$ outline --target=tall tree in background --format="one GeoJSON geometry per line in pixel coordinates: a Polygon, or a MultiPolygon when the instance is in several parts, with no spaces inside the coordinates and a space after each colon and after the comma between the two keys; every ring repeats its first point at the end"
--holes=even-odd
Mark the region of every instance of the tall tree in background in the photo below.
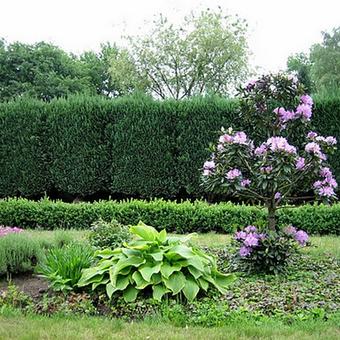
{"type": "Polygon", "coordinates": [[[310,54],[310,58],[312,63],[312,77],[314,80],[318,91],[323,90],[331,90],[340,88],[340,27],[336,27],[338,28],[333,29],[331,33],[323,32],[323,42],[320,44],[316,44],[312,46],[310,54]]]}
{"type": "Polygon", "coordinates": [[[237,17],[225,16],[221,10],[214,12],[207,10],[202,12],[197,16],[193,14],[185,18],[183,24],[177,28],[162,16],[154,22],[154,27],[150,33],[143,37],[129,37],[131,58],[126,54],[117,60],[125,66],[120,68],[113,62],[111,70],[117,79],[122,78],[128,74],[127,69],[132,72],[128,78],[131,83],[137,82],[135,88],[145,88],[153,95],[159,98],[171,98],[180,99],[199,94],[213,93],[225,95],[233,91],[235,87],[245,79],[248,73],[248,46],[246,38],[247,28],[246,22],[237,17]],[[137,71],[137,76],[133,73],[137,71]]]}
{"type": "Polygon", "coordinates": [[[3,101],[22,96],[30,96],[45,100],[68,95],[74,93],[95,93],[94,88],[89,79],[83,71],[82,66],[76,57],[68,54],[61,49],[55,46],[44,42],[40,42],[32,45],[16,42],[8,45],[1,39],[0,48],[0,100],[3,101]]]}
{"type": "Polygon", "coordinates": [[[300,83],[304,85],[306,92],[310,92],[309,93],[313,92],[313,83],[311,77],[311,70],[312,64],[307,54],[300,52],[302,53],[297,53],[288,57],[287,64],[287,71],[291,73],[296,73],[298,79],[300,83]]]}

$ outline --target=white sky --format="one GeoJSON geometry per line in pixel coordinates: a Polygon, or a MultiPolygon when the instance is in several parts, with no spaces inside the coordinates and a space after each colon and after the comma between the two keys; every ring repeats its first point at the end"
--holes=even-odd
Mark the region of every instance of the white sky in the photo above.
{"type": "Polygon", "coordinates": [[[182,17],[191,11],[209,7],[213,9],[219,5],[231,14],[237,14],[248,21],[249,27],[249,42],[253,55],[251,59],[251,64],[259,66],[264,70],[276,70],[285,68],[287,57],[294,52],[307,51],[312,44],[321,41],[321,31],[328,31],[335,27],[340,25],[340,0],[334,0],[195,0],[65,0],[0,0],[0,36],[11,42],[18,40],[22,42],[32,43],[43,40],[51,42],[71,52],[80,53],[85,50],[98,50],[100,44],[107,41],[120,43],[122,34],[141,34],[148,28],[144,21],[151,21],[155,14],[163,13],[175,22],[180,22],[182,17]]]}

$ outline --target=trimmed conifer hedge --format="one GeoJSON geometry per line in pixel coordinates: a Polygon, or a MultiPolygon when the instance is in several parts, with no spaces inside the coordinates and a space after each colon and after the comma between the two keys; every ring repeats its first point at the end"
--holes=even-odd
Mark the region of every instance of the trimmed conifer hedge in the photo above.
{"type": "MultiPolygon", "coordinates": [[[[99,97],[73,96],[67,99],[57,99],[47,103],[25,98],[12,102],[0,104],[0,197],[16,196],[35,197],[56,192],[65,195],[85,197],[92,195],[124,195],[147,198],[158,197],[170,198],[177,197],[201,197],[203,193],[199,185],[200,168],[209,155],[208,144],[215,141],[222,126],[242,129],[242,122],[237,119],[237,101],[213,97],[201,97],[180,101],[156,101],[144,96],[110,99],[99,97]]],[[[327,98],[316,98],[314,113],[315,129],[326,135],[333,135],[340,140],[340,98],[331,97],[327,98]]],[[[330,159],[337,178],[340,181],[340,150],[330,159]]]]}

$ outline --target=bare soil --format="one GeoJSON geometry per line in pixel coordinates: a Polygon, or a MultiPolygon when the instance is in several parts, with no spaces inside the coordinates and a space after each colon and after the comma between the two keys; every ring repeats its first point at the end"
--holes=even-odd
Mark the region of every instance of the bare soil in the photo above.
{"type": "MultiPolygon", "coordinates": [[[[39,298],[40,296],[48,291],[48,282],[42,278],[36,276],[30,273],[24,273],[26,274],[13,275],[10,279],[13,284],[21,291],[33,298],[39,298]]],[[[2,291],[6,291],[9,283],[8,279],[5,277],[0,277],[0,296],[2,291]]]]}

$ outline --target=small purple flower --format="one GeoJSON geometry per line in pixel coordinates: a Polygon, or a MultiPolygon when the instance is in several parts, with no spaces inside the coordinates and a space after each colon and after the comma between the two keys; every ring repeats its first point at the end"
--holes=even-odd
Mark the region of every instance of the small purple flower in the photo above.
{"type": "Polygon", "coordinates": [[[236,132],[234,136],[233,143],[236,144],[241,144],[246,145],[247,143],[247,136],[244,132],[240,131],[241,132],[236,132]]]}
{"type": "Polygon", "coordinates": [[[305,158],[301,157],[297,158],[296,162],[296,166],[295,166],[297,170],[303,170],[305,166],[305,158]]]}
{"type": "Polygon", "coordinates": [[[255,247],[257,246],[259,241],[257,237],[254,234],[250,233],[250,235],[249,233],[244,241],[244,245],[248,247],[255,247]]]}
{"type": "Polygon", "coordinates": [[[204,169],[203,172],[203,176],[210,176],[213,172],[212,171],[208,169],[204,169]]]}
{"type": "Polygon", "coordinates": [[[296,115],[298,116],[302,116],[304,119],[309,120],[311,119],[312,113],[311,106],[306,104],[300,104],[296,109],[296,115]]]}
{"type": "Polygon", "coordinates": [[[217,150],[220,152],[222,152],[224,150],[224,146],[222,144],[218,144],[217,146],[217,150]]]}
{"type": "Polygon", "coordinates": [[[274,196],[275,200],[280,200],[282,196],[280,192],[276,192],[274,196]]]}
{"type": "Polygon", "coordinates": [[[219,138],[219,142],[222,143],[232,143],[234,138],[233,137],[233,136],[226,134],[222,135],[219,138]]]}
{"type": "Polygon", "coordinates": [[[243,179],[240,184],[241,184],[242,187],[246,187],[250,185],[251,184],[251,180],[247,179],[243,179]]]}
{"type": "Polygon", "coordinates": [[[320,169],[320,175],[323,177],[327,177],[325,178],[332,177],[332,173],[329,167],[324,167],[320,169]]]}
{"type": "Polygon", "coordinates": [[[322,187],[322,182],[318,180],[319,181],[314,182],[313,186],[316,190],[317,189],[322,187]]]}
{"type": "Polygon", "coordinates": [[[267,145],[264,143],[262,144],[254,150],[254,154],[257,156],[262,156],[263,154],[267,152],[267,145]]]}
{"type": "Polygon", "coordinates": [[[313,100],[309,95],[305,94],[306,95],[302,95],[300,99],[302,103],[307,105],[312,106],[313,104],[313,100]]]}
{"type": "Polygon", "coordinates": [[[236,178],[241,176],[241,171],[235,168],[236,169],[233,169],[229,171],[228,171],[226,176],[228,180],[234,180],[236,178]]]}
{"type": "Polygon", "coordinates": [[[256,226],[250,225],[248,226],[244,229],[246,233],[256,232],[257,230],[256,226]]]}
{"type": "Polygon", "coordinates": [[[329,145],[336,145],[337,143],[337,142],[336,138],[332,136],[328,136],[327,138],[326,136],[325,142],[329,145]]]}
{"type": "Polygon", "coordinates": [[[272,137],[268,139],[266,143],[270,148],[270,150],[274,152],[278,152],[282,151],[291,154],[296,154],[296,149],[295,147],[290,145],[286,139],[287,138],[281,137],[272,137]]]}
{"type": "Polygon", "coordinates": [[[307,242],[309,237],[307,233],[305,232],[306,231],[300,230],[296,232],[295,236],[295,240],[302,246],[304,246],[307,242]]]}
{"type": "Polygon", "coordinates": [[[309,142],[311,143],[307,143],[305,147],[305,151],[308,153],[312,153],[317,154],[321,153],[321,149],[319,145],[318,144],[314,142],[309,142]]]}
{"type": "Polygon", "coordinates": [[[312,139],[316,138],[318,135],[316,132],[311,131],[307,134],[307,138],[312,139]]]}
{"type": "Polygon", "coordinates": [[[321,196],[327,197],[331,197],[335,195],[335,193],[332,187],[328,186],[324,186],[319,189],[318,194],[321,196]]]}
{"type": "Polygon", "coordinates": [[[204,169],[207,170],[214,170],[215,168],[215,162],[213,161],[206,161],[203,166],[204,169]]]}
{"type": "Polygon", "coordinates": [[[234,237],[235,237],[236,240],[243,240],[247,237],[247,233],[244,231],[239,231],[237,232],[236,232],[234,237]]]}
{"type": "Polygon", "coordinates": [[[239,251],[239,253],[241,257],[245,257],[251,254],[252,250],[252,248],[244,246],[242,246],[239,251]]]}
{"type": "Polygon", "coordinates": [[[268,166],[266,167],[262,167],[261,166],[260,171],[265,174],[270,174],[272,172],[273,168],[272,166],[268,166]]]}
{"type": "Polygon", "coordinates": [[[279,118],[282,123],[285,123],[296,118],[296,116],[295,112],[285,110],[285,109],[281,107],[273,110],[273,112],[277,114],[279,118]]]}

